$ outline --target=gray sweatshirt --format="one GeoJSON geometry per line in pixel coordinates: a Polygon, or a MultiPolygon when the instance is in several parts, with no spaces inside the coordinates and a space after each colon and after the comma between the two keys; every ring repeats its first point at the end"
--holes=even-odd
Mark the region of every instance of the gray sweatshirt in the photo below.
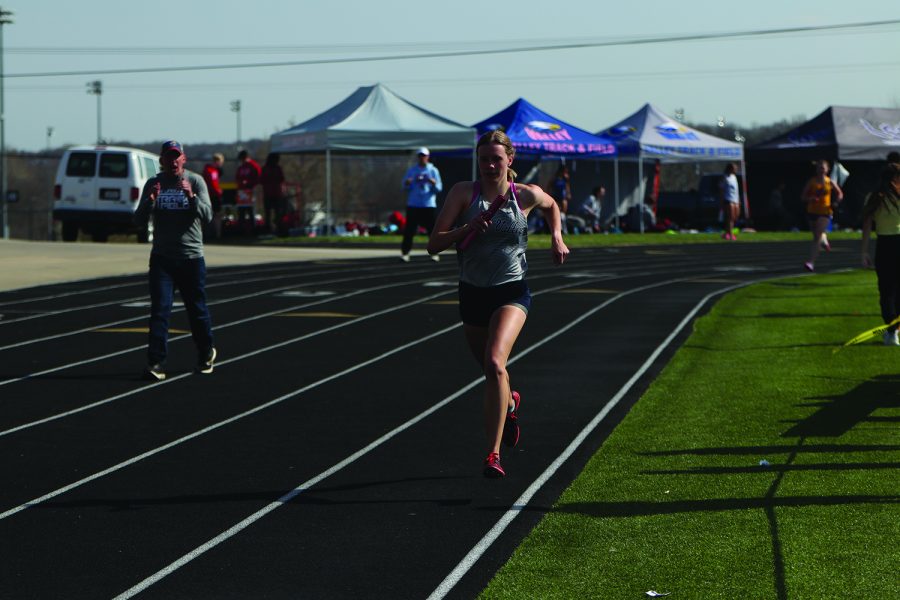
{"type": "Polygon", "coordinates": [[[152,253],[170,258],[203,258],[203,227],[212,220],[212,209],[206,184],[201,176],[193,172],[185,170],[182,177],[188,180],[194,193],[194,200],[189,200],[186,193],[179,186],[180,178],[161,173],[149,179],[145,185],[134,218],[139,227],[145,227],[151,217],[154,223],[152,253]],[[149,197],[156,182],[160,182],[160,194],[152,206],[149,197]]]}

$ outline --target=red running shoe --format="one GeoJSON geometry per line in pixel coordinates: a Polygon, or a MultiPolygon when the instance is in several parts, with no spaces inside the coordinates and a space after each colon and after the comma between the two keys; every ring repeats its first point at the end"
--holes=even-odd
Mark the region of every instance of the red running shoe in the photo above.
{"type": "Polygon", "coordinates": [[[518,411],[520,406],[521,400],[520,394],[516,391],[512,391],[511,396],[514,403],[514,410],[508,411],[505,422],[502,437],[502,443],[509,447],[515,447],[519,441],[520,433],[520,428],[517,422],[518,416],[518,411]]]}
{"type": "Polygon", "coordinates": [[[484,466],[483,473],[486,478],[501,478],[505,476],[505,472],[500,463],[500,457],[498,453],[490,453],[484,461],[484,466]]]}

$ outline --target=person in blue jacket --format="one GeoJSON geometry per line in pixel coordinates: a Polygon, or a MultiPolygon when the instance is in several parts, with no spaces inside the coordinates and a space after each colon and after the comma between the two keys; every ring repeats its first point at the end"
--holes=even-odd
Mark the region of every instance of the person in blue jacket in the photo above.
{"type": "MultiPolygon", "coordinates": [[[[440,174],[437,168],[429,162],[430,152],[427,147],[420,147],[417,153],[417,163],[408,169],[403,180],[403,189],[407,191],[406,223],[403,232],[403,238],[401,246],[401,260],[409,263],[409,255],[415,234],[420,226],[424,227],[429,235],[434,227],[437,203],[437,194],[442,191],[442,183],[440,174]]],[[[433,255],[432,260],[439,260],[438,255],[433,255]]]]}

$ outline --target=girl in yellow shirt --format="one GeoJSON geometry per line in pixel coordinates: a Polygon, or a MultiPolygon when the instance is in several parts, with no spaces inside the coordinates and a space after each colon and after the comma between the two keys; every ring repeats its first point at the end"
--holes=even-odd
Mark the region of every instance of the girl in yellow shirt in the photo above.
{"type": "Polygon", "coordinates": [[[825,232],[833,214],[833,209],[843,198],[843,192],[838,184],[828,176],[829,164],[826,160],[816,161],[816,175],[809,180],[803,190],[801,197],[807,204],[807,214],[813,238],[808,261],[804,265],[805,269],[811,272],[814,271],[814,265],[821,248],[830,250],[830,246],[825,232]]]}

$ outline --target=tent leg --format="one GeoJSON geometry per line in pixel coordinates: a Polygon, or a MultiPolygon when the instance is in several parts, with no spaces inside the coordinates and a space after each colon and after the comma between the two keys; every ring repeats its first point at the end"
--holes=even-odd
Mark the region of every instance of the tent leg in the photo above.
{"type": "Polygon", "coordinates": [[[747,194],[748,186],[746,172],[745,161],[742,156],[741,163],[741,172],[742,182],[743,202],[744,216],[745,220],[749,221],[750,217],[749,203],[748,192],[747,194]]]}
{"type": "Polygon", "coordinates": [[[615,226],[617,231],[621,231],[620,224],[620,198],[619,175],[619,162],[617,156],[614,160],[614,186],[615,208],[615,226]]]}
{"type": "Polygon", "coordinates": [[[331,154],[330,150],[326,149],[326,216],[325,231],[326,235],[330,235],[332,231],[332,189],[331,166],[331,154]]]}
{"type": "Polygon", "coordinates": [[[637,204],[640,227],[639,225],[640,233],[644,233],[644,229],[643,206],[645,194],[645,187],[643,173],[643,155],[639,153],[638,168],[639,184],[638,188],[639,192],[638,206],[637,204]]]}

